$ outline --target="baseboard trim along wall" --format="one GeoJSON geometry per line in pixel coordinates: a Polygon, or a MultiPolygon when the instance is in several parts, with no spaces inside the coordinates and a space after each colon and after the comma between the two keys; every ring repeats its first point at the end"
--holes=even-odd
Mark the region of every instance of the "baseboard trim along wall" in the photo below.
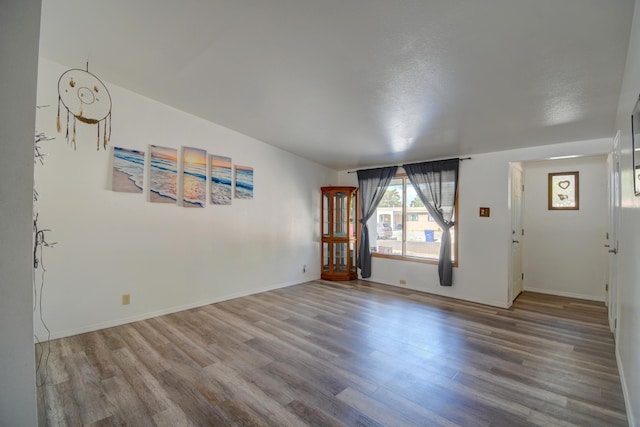
{"type": "Polygon", "coordinates": [[[74,329],[52,332],[49,340],[57,339],[108,328],[148,319],[191,309],[229,300],[287,287],[296,285],[310,281],[319,279],[319,277],[304,280],[284,283],[273,285],[258,289],[253,289],[249,291],[225,295],[180,306],[176,306],[139,315],[115,320],[107,322],[93,324],[74,329]]]}
{"type": "Polygon", "coordinates": [[[585,294],[576,293],[559,291],[540,288],[531,288],[527,287],[523,290],[526,292],[534,292],[552,295],[581,299],[600,302],[604,302],[606,300],[602,297],[585,294]]]}
{"type": "Polygon", "coordinates": [[[629,422],[629,426],[633,427],[637,426],[634,419],[634,415],[632,410],[632,406],[625,378],[624,367],[620,357],[617,344],[616,346],[615,353],[619,376],[620,378],[625,404],[627,416],[629,422]]]}

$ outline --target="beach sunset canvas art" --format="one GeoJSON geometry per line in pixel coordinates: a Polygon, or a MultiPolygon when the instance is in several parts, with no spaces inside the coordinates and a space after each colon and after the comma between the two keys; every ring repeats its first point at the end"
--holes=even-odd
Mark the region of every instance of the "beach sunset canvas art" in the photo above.
{"type": "Polygon", "coordinates": [[[224,205],[230,205],[232,201],[232,158],[214,155],[210,155],[211,179],[211,204],[224,205]]]}
{"type": "Polygon", "coordinates": [[[201,149],[189,147],[183,147],[183,207],[205,207],[206,199],[207,169],[207,151],[201,149]]]}
{"type": "Polygon", "coordinates": [[[235,199],[253,199],[254,187],[254,172],[252,167],[236,165],[235,168],[235,199]]]}
{"type": "Polygon", "coordinates": [[[158,203],[176,203],[177,199],[177,150],[175,149],[151,145],[150,162],[150,180],[149,184],[150,190],[150,201],[158,203]]]}
{"type": "Polygon", "coordinates": [[[143,189],[144,166],[145,152],[141,151],[118,147],[114,147],[113,154],[112,190],[118,192],[142,193],[143,189]]]}

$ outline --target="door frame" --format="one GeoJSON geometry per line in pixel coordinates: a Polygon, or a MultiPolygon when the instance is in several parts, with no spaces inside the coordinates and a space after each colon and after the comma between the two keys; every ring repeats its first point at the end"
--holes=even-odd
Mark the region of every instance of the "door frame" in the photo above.
{"type": "Polygon", "coordinates": [[[619,248],[619,230],[621,203],[621,173],[620,160],[621,156],[620,135],[619,129],[612,141],[612,151],[608,158],[608,167],[609,211],[608,244],[607,246],[609,254],[608,259],[608,291],[607,295],[608,317],[611,332],[616,336],[617,326],[617,319],[619,308],[617,255],[619,248]]]}
{"type": "Polygon", "coordinates": [[[523,274],[523,237],[522,233],[523,215],[524,210],[523,208],[524,200],[523,196],[524,178],[524,169],[521,162],[511,162],[509,168],[509,193],[508,197],[510,218],[509,227],[509,275],[508,304],[510,306],[520,293],[524,291],[524,284],[521,278],[519,289],[516,295],[516,282],[513,280],[519,265],[519,273],[523,274]],[[520,195],[520,209],[514,209],[514,195],[517,191],[520,195]],[[513,182],[515,173],[517,173],[521,176],[519,188],[514,188],[513,182]],[[519,259],[514,259],[513,248],[514,244],[520,244],[519,259]],[[520,231],[515,238],[514,235],[516,223],[518,219],[520,231]],[[513,242],[516,237],[518,238],[518,243],[513,242]],[[519,218],[515,217],[519,212],[519,218]]]}

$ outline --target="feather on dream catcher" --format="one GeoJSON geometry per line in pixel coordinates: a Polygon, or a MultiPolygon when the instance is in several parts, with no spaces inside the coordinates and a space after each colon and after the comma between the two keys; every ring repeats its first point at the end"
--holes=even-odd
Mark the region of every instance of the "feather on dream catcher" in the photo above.
{"type": "Polygon", "coordinates": [[[87,67],[87,71],[79,69],[71,69],[61,75],[58,82],[58,94],[57,130],[59,134],[62,128],[60,118],[61,104],[66,110],[66,138],[76,150],[76,121],[91,125],[97,125],[97,150],[99,150],[101,141],[105,150],[111,137],[111,97],[106,87],[101,80],[89,72],[87,67]]]}

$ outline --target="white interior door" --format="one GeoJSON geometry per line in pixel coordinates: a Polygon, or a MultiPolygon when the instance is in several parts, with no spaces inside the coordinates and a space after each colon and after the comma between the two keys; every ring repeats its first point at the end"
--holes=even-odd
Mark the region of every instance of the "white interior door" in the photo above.
{"type": "Polygon", "coordinates": [[[617,283],[618,279],[617,264],[618,240],[619,228],[619,220],[621,204],[621,191],[620,187],[621,183],[620,164],[621,149],[620,144],[620,132],[618,131],[613,141],[613,146],[612,153],[609,157],[609,219],[608,242],[606,246],[609,253],[609,264],[608,291],[607,295],[610,327],[615,336],[617,324],[618,301],[617,294],[617,283]]]}
{"type": "Polygon", "coordinates": [[[522,247],[524,235],[522,231],[523,177],[523,172],[519,165],[511,165],[511,193],[510,197],[511,201],[511,276],[510,297],[512,303],[523,290],[523,276],[522,247]]]}

